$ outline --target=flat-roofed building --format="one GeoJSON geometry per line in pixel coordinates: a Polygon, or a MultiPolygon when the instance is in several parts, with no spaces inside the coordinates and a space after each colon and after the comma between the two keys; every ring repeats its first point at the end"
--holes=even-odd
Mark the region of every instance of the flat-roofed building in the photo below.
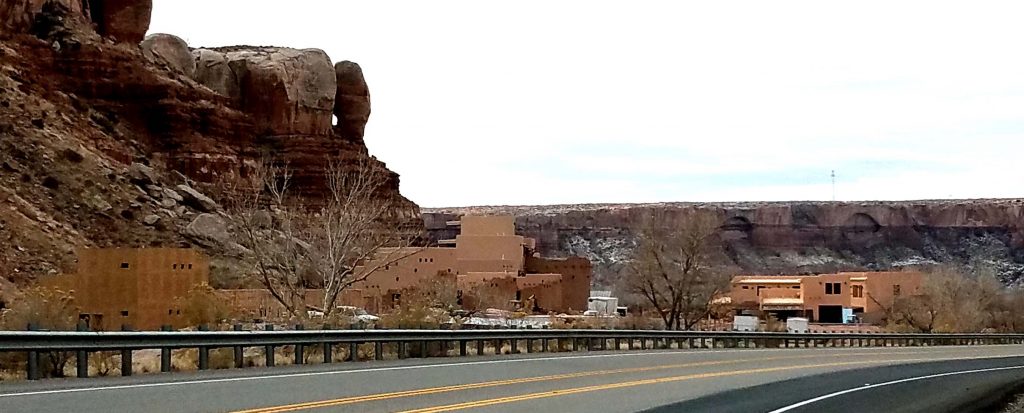
{"type": "Polygon", "coordinates": [[[755,310],[774,314],[783,319],[790,317],[806,317],[812,321],[824,323],[844,323],[856,320],[873,323],[881,320],[886,308],[890,308],[897,297],[906,294],[916,294],[921,284],[923,276],[920,272],[846,272],[832,274],[781,276],[738,276],[733,278],[730,291],[730,301],[736,310],[755,310]]]}
{"type": "Polygon", "coordinates": [[[472,287],[494,284],[495,294],[519,304],[532,297],[535,310],[546,312],[582,311],[586,309],[592,271],[589,260],[579,257],[560,259],[543,258],[536,256],[534,240],[515,234],[515,220],[513,216],[497,215],[493,216],[464,216],[447,224],[461,228],[454,240],[441,240],[438,247],[409,248],[399,251],[383,249],[375,259],[356,268],[356,273],[374,269],[367,279],[353,285],[342,301],[346,304],[364,307],[371,311],[384,311],[399,301],[402,290],[414,287],[423,279],[441,274],[452,274],[456,276],[458,289],[465,294],[472,287]],[[496,278],[508,278],[500,283],[496,278]]]}
{"type": "Polygon", "coordinates": [[[74,291],[75,303],[80,312],[80,319],[96,330],[120,330],[123,325],[142,330],[157,330],[163,325],[170,325],[175,328],[185,327],[186,315],[180,305],[180,298],[184,298],[192,288],[202,283],[207,283],[209,278],[209,263],[205,255],[193,249],[169,248],[91,248],[77,250],[77,273],[57,276],[43,283],[74,291]]]}

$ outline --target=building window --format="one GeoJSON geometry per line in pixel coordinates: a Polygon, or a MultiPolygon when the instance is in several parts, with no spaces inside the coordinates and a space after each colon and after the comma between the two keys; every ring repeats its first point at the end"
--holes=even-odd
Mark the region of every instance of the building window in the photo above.
{"type": "Polygon", "coordinates": [[[123,269],[128,269],[129,267],[129,263],[125,262],[123,262],[120,264],[120,268],[123,269]]]}
{"type": "Polygon", "coordinates": [[[193,268],[191,263],[189,264],[188,265],[188,269],[192,269],[193,268]]]}
{"type": "Polygon", "coordinates": [[[173,315],[173,309],[169,309],[168,311],[168,315],[173,315]]]}
{"type": "Polygon", "coordinates": [[[172,267],[172,269],[176,270],[178,266],[177,264],[173,264],[172,267]]]}
{"type": "Polygon", "coordinates": [[[858,298],[862,298],[863,296],[863,289],[864,287],[860,285],[855,285],[851,287],[853,297],[858,298]]]}
{"type": "Polygon", "coordinates": [[[742,289],[749,289],[749,286],[742,286],[742,289]]]}
{"type": "Polygon", "coordinates": [[[841,283],[825,283],[825,295],[837,295],[841,294],[841,283]]]}
{"type": "Polygon", "coordinates": [[[893,296],[895,296],[897,297],[901,295],[901,286],[897,284],[895,285],[893,285],[893,296]]]}
{"type": "Polygon", "coordinates": [[[396,282],[399,282],[399,277],[396,277],[396,282]]]}
{"type": "Polygon", "coordinates": [[[122,310],[120,313],[122,317],[128,317],[129,313],[128,310],[122,310]]]}

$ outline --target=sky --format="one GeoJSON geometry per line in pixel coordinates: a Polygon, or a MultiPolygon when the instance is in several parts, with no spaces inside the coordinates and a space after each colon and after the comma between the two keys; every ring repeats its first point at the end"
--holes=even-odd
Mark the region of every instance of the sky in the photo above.
{"type": "Polygon", "coordinates": [[[334,61],[349,60],[361,64],[372,96],[372,111],[364,138],[370,151],[401,176],[401,192],[422,207],[694,201],[885,200],[1024,197],[1024,103],[1023,2],[621,1],[478,1],[154,0],[151,33],[174,33],[194,47],[248,44],[323,49],[334,61]]]}

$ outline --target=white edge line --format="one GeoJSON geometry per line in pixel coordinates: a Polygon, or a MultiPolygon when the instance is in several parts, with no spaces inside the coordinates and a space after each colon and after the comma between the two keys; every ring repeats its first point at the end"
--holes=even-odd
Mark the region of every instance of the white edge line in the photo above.
{"type": "MultiPolygon", "coordinates": [[[[888,382],[859,387],[849,389],[828,394],[794,404],[770,411],[769,413],[784,413],[802,407],[828,399],[860,391],[904,383],[943,377],[968,374],[1019,369],[1024,369],[1024,365],[993,368],[959,371],[928,375],[902,379],[888,382]]],[[[985,358],[1001,358],[999,357],[982,357],[985,358]]]]}
{"type": "MultiPolygon", "coordinates": [[[[277,374],[252,376],[194,380],[188,380],[92,387],[87,387],[8,393],[0,394],[0,399],[5,398],[44,395],[103,391],[192,385],[233,382],[240,382],[289,378],[390,371],[413,370],[428,368],[436,368],[540,361],[645,356],[660,355],[697,354],[716,354],[757,351],[772,352],[787,352],[793,349],[736,349],[732,350],[699,350],[664,352],[666,351],[632,353],[526,358],[448,363],[415,365],[409,366],[380,367],[359,369],[277,374]]],[[[840,352],[860,350],[871,350],[871,348],[836,348],[833,352],[840,352]]],[[[945,346],[941,348],[935,348],[935,352],[942,352],[951,348],[971,348],[971,346],[945,346]]],[[[1002,355],[982,358],[992,358],[1013,357],[1013,355],[1002,355]]]]}

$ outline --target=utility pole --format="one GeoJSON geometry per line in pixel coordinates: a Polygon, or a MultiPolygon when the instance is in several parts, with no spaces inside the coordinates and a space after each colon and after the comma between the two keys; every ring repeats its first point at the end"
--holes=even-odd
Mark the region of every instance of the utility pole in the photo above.
{"type": "Polygon", "coordinates": [[[836,200],[836,176],[835,169],[831,171],[832,192],[832,201],[835,202],[836,200]]]}

